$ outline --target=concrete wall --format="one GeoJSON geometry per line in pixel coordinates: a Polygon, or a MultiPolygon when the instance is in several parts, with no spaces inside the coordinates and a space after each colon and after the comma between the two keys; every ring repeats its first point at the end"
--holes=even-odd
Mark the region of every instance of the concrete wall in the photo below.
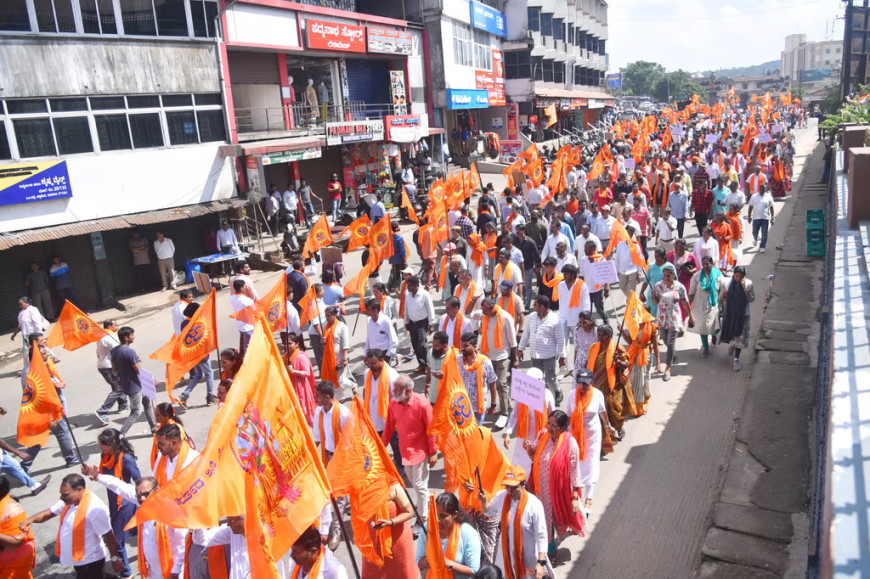
{"type": "Polygon", "coordinates": [[[92,38],[65,38],[56,40],[41,38],[5,38],[0,45],[0,97],[50,97],[61,96],[220,92],[220,87],[214,41],[123,40],[92,38]]]}
{"type": "Polygon", "coordinates": [[[233,177],[233,158],[219,157],[219,143],[202,145],[75,156],[66,158],[72,192],[71,198],[6,206],[0,212],[0,232],[9,232],[162,209],[231,198],[236,195],[233,177]]]}

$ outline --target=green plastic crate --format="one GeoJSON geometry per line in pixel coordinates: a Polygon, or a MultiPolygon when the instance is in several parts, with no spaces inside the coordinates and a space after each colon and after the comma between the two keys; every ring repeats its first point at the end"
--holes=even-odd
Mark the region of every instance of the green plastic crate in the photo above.
{"type": "Polygon", "coordinates": [[[807,256],[824,256],[825,252],[824,242],[807,242],[807,256]]]}
{"type": "Polygon", "coordinates": [[[806,216],[806,225],[807,229],[817,229],[824,230],[825,226],[825,214],[824,210],[808,210],[806,216]]]}
{"type": "Polygon", "coordinates": [[[824,243],[824,230],[818,229],[807,229],[806,234],[807,239],[806,239],[808,243],[824,243]]]}

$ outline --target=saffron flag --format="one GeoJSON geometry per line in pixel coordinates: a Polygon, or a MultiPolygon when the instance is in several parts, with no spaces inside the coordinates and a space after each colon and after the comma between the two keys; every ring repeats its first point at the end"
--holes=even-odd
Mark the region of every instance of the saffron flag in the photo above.
{"type": "MultiPolygon", "coordinates": [[[[437,516],[429,516],[427,520],[426,541],[426,558],[429,563],[429,568],[427,574],[427,579],[453,579],[454,574],[447,569],[445,561],[445,555],[440,540],[438,520],[437,516]]],[[[435,495],[431,493],[429,503],[429,513],[437,513],[435,495]]]]}
{"type": "Polygon", "coordinates": [[[728,93],[729,98],[730,97],[734,97],[735,95],[735,88],[733,84],[732,85],[732,86],[728,93]]]}
{"type": "Polygon", "coordinates": [[[310,320],[319,318],[321,314],[316,294],[316,286],[312,284],[298,303],[301,309],[300,315],[300,328],[304,328],[310,320]]]}
{"type": "Polygon", "coordinates": [[[638,337],[640,325],[648,321],[654,320],[653,316],[647,311],[638,298],[634,290],[632,290],[627,301],[623,322],[623,327],[627,329],[633,341],[638,337]]]}
{"type": "Polygon", "coordinates": [[[445,492],[456,492],[464,481],[474,480],[476,468],[482,464],[486,453],[486,448],[478,427],[475,412],[459,374],[458,365],[459,349],[451,346],[446,353],[442,367],[443,374],[428,433],[436,438],[438,447],[444,455],[445,471],[445,492]]]}
{"type": "Polygon", "coordinates": [[[448,178],[447,185],[447,205],[452,210],[458,208],[465,198],[464,175],[464,170],[458,175],[452,175],[448,178]]]}
{"type": "Polygon", "coordinates": [[[370,536],[368,524],[371,519],[389,519],[388,501],[392,484],[404,484],[397,471],[370,419],[369,415],[359,397],[353,397],[350,410],[342,430],[341,437],[326,471],[335,496],[349,496],[351,507],[351,522],[354,533],[354,541],[364,558],[380,567],[384,565],[384,558],[391,556],[391,529],[386,527],[377,533],[380,549],[376,550],[370,536]]]}
{"type": "Polygon", "coordinates": [[[482,182],[479,173],[476,161],[470,163],[470,168],[465,180],[466,190],[465,198],[467,199],[478,190],[482,190],[482,182]]]}
{"type": "Polygon", "coordinates": [[[54,348],[62,345],[67,351],[73,351],[85,345],[98,341],[110,334],[87,315],[69,301],[66,300],[58,320],[47,337],[46,344],[49,348],[54,348]]]}
{"type": "Polygon", "coordinates": [[[428,224],[431,229],[431,238],[433,244],[445,241],[449,238],[449,231],[447,214],[445,205],[442,203],[430,208],[428,213],[429,217],[428,224]]]}
{"type": "MultiPolygon", "coordinates": [[[[357,248],[364,246],[368,240],[368,236],[371,225],[369,216],[365,214],[355,220],[347,227],[342,231],[339,237],[343,237],[350,233],[350,237],[346,253],[350,252],[357,248]]],[[[408,198],[406,194],[403,198],[404,205],[404,198],[408,198]]]]}
{"type": "Polygon", "coordinates": [[[605,257],[609,256],[616,248],[621,241],[627,241],[634,264],[646,271],[648,267],[638,248],[639,243],[631,239],[621,220],[617,219],[614,224],[611,230],[611,234],[609,244],[604,253],[605,257]]]}
{"type": "Polygon", "coordinates": [[[557,123],[557,118],[556,107],[554,103],[545,108],[544,113],[547,116],[548,120],[546,127],[548,128],[553,125],[557,123]]]}
{"type": "Polygon", "coordinates": [[[539,185],[543,180],[543,160],[539,158],[535,161],[523,167],[523,171],[529,178],[535,186],[539,185]]]}
{"type": "Polygon", "coordinates": [[[372,227],[369,233],[369,249],[370,247],[369,261],[373,260],[377,263],[386,260],[394,254],[393,240],[390,215],[387,214],[372,227]]]}
{"type": "Polygon", "coordinates": [[[17,443],[24,447],[43,446],[47,443],[49,436],[50,423],[58,421],[63,419],[64,410],[56,389],[38,347],[33,349],[30,366],[24,382],[19,416],[17,426],[17,443]]]}
{"type": "Polygon", "coordinates": [[[433,182],[429,189],[428,196],[435,204],[441,204],[445,199],[445,194],[446,188],[443,179],[439,178],[433,182]]]}
{"type": "Polygon", "coordinates": [[[556,159],[564,164],[568,159],[571,154],[572,150],[570,144],[566,144],[557,151],[556,159]]]}
{"type": "Polygon", "coordinates": [[[605,148],[600,149],[595,158],[591,169],[588,175],[587,179],[591,181],[597,178],[604,173],[606,167],[605,163],[609,164],[605,158],[605,148]]]}
{"type": "Polygon", "coordinates": [[[279,280],[272,289],[253,305],[237,312],[231,313],[230,317],[252,325],[258,314],[263,314],[274,332],[283,331],[287,326],[287,275],[281,275],[279,280]]]}
{"type": "MultiPolygon", "coordinates": [[[[413,221],[419,226],[419,220],[405,188],[403,184],[403,192],[401,206],[407,210],[409,218],[413,221]]],[[[366,227],[365,231],[366,237],[368,234],[370,224],[369,227],[366,227]]],[[[370,223],[367,216],[363,215],[368,223],[370,223]]]]}
{"type": "Polygon", "coordinates": [[[486,495],[488,503],[494,495],[503,488],[502,483],[506,470],[510,465],[510,461],[500,449],[489,428],[480,425],[480,432],[486,452],[486,456],[479,468],[480,479],[477,478],[477,472],[472,480],[464,481],[471,483],[477,488],[472,492],[468,492],[464,487],[460,487],[457,495],[466,512],[480,512],[480,502],[477,494],[481,489],[486,495]],[[482,482],[482,488],[478,484],[482,482]]]}
{"type": "Polygon", "coordinates": [[[330,245],[334,242],[327,220],[326,214],[323,214],[314,226],[310,230],[303,248],[302,253],[303,257],[310,257],[321,248],[330,245]]]}
{"type": "Polygon", "coordinates": [[[668,151],[673,141],[670,124],[666,130],[663,135],[660,150],[664,152],[668,151]]]}
{"type": "Polygon", "coordinates": [[[166,389],[171,401],[175,401],[171,391],[182,376],[210,354],[214,350],[219,348],[218,344],[216,314],[216,294],[213,288],[211,293],[194,315],[180,335],[174,336],[158,350],[151,354],[150,358],[167,364],[166,375],[166,389]]]}
{"type": "MultiPolygon", "coordinates": [[[[537,149],[537,145],[533,144],[520,154],[520,159],[525,159],[529,163],[536,161],[540,156],[537,149]]],[[[520,169],[521,167],[521,161],[517,160],[520,164],[519,166],[516,162],[508,168],[508,174],[514,169],[520,169]],[[518,165],[516,167],[513,165],[518,165]]]]}
{"type": "Polygon", "coordinates": [[[358,294],[361,296],[364,294],[369,276],[379,263],[374,261],[370,258],[367,263],[360,272],[345,285],[343,289],[344,296],[348,296],[358,294]]]}
{"type": "Polygon", "coordinates": [[[579,145],[572,150],[569,156],[569,162],[573,168],[577,166],[582,162],[582,146],[579,145]]]}

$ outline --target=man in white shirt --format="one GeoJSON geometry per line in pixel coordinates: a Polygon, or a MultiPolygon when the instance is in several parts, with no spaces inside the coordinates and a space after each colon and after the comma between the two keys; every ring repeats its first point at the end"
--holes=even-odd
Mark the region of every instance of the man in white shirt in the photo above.
{"type": "Polygon", "coordinates": [[[732,205],[737,205],[739,211],[741,211],[747,200],[745,194],[739,190],[739,181],[732,181],[729,185],[730,192],[725,196],[725,210],[728,211],[732,205]]]}
{"type": "Polygon", "coordinates": [[[570,247],[570,240],[565,234],[561,232],[561,222],[557,219],[553,219],[550,224],[550,233],[545,242],[541,254],[541,262],[550,256],[557,257],[557,244],[561,242],[565,243],[566,247],[570,247]]]}
{"type": "Polygon", "coordinates": [[[111,352],[115,347],[120,346],[120,342],[116,334],[118,327],[116,320],[111,319],[103,321],[103,328],[107,331],[107,335],[97,342],[96,348],[98,361],[98,371],[111,388],[111,392],[100,408],[96,409],[95,414],[103,424],[109,424],[108,414],[114,404],[118,403],[118,412],[124,412],[128,409],[127,398],[122,389],[119,375],[112,369],[111,352]]]}
{"type": "Polygon", "coordinates": [[[556,246],[556,267],[555,272],[562,273],[563,268],[567,265],[577,265],[577,261],[575,255],[568,252],[568,245],[563,241],[559,241],[556,246]]]}
{"type": "MultiPolygon", "coordinates": [[[[370,383],[371,391],[365,391],[362,398],[366,405],[375,430],[381,434],[385,428],[389,402],[392,397],[393,386],[400,375],[393,367],[386,365],[386,352],[379,349],[373,349],[365,355],[364,362],[368,369],[366,372],[363,384],[364,389],[370,383]],[[380,379],[383,372],[387,372],[386,382],[389,388],[386,394],[387,405],[382,412],[379,408],[379,399],[382,394],[379,387],[380,379]]],[[[391,441],[391,447],[394,452],[395,462],[401,476],[404,470],[401,462],[397,436],[394,436],[391,441]]],[[[354,396],[358,396],[358,386],[351,389],[354,396]]]]}
{"type": "Polygon", "coordinates": [[[529,190],[526,196],[526,199],[532,210],[538,207],[543,199],[543,194],[540,189],[540,187],[534,187],[529,190]]]}
{"type": "Polygon", "coordinates": [[[562,271],[563,279],[558,286],[559,300],[559,309],[558,314],[565,336],[565,342],[566,352],[569,341],[573,338],[573,332],[579,321],[580,312],[591,312],[591,300],[588,285],[578,278],[578,267],[572,264],[564,267],[562,271]]]}
{"type": "MultiPolygon", "coordinates": [[[[316,384],[314,395],[317,404],[313,421],[313,438],[315,443],[320,445],[322,461],[325,467],[334,455],[336,443],[340,441],[341,433],[350,410],[338,402],[335,398],[335,392],[336,386],[330,381],[321,381],[316,384]],[[333,423],[336,418],[336,412],[338,421],[338,441],[334,432],[333,423]]],[[[338,517],[332,516],[330,520],[328,535],[328,545],[333,552],[341,539],[340,524],[338,517]]],[[[347,502],[347,497],[341,497],[337,499],[341,510],[347,502]]],[[[327,505],[327,511],[331,510],[331,506],[327,505]]]]}
{"type": "Polygon", "coordinates": [[[603,249],[600,239],[591,232],[591,228],[588,224],[582,226],[577,238],[575,240],[575,254],[579,261],[585,254],[584,248],[586,243],[589,241],[593,241],[595,243],[596,251],[600,253],[603,249]]]}
{"type": "Polygon", "coordinates": [[[501,282],[506,279],[513,282],[514,291],[522,296],[523,282],[523,267],[512,262],[512,252],[506,248],[502,248],[498,253],[498,263],[495,269],[494,276],[494,286],[498,286],[501,282]]]}
{"type": "Polygon", "coordinates": [[[434,307],[430,293],[420,287],[419,277],[413,276],[407,279],[403,323],[411,341],[413,350],[418,362],[418,366],[413,373],[423,374],[427,371],[426,353],[427,337],[430,332],[434,330],[435,318],[434,307]]]}
{"type": "Polygon", "coordinates": [[[190,464],[198,455],[197,451],[188,447],[185,456],[180,460],[184,443],[180,426],[176,424],[165,424],[159,428],[156,434],[156,444],[158,451],[154,466],[154,475],[159,485],[164,486],[179,472],[190,464]],[[182,464],[178,465],[181,460],[182,464]]]}
{"type": "Polygon", "coordinates": [[[185,318],[184,313],[185,308],[193,301],[193,292],[188,289],[183,289],[179,294],[179,301],[172,307],[172,319],[174,335],[178,337],[181,333],[181,325],[185,318]]]}
{"type": "Polygon", "coordinates": [[[236,280],[242,279],[245,283],[245,295],[255,302],[259,301],[260,297],[250,276],[251,272],[250,265],[246,262],[236,262],[235,267],[235,276],[231,277],[230,284],[231,284],[236,280]]]}
{"type": "MultiPolygon", "coordinates": [[[[216,242],[221,254],[235,254],[239,252],[238,242],[234,230],[229,227],[229,223],[226,221],[221,222],[221,229],[216,232],[216,242]]],[[[229,275],[231,270],[230,267],[230,261],[226,261],[224,265],[224,271],[229,275]]]]}
{"type": "MultiPolygon", "coordinates": [[[[477,320],[481,317],[480,310],[480,303],[484,295],[484,284],[476,282],[473,278],[470,269],[464,269],[459,271],[459,285],[456,289],[454,296],[458,298],[461,305],[460,310],[467,319],[472,320],[477,320]]],[[[475,329],[477,328],[477,323],[474,323],[475,329]]]]}
{"type": "Polygon", "coordinates": [[[677,236],[677,219],[671,216],[671,207],[664,207],[662,210],[662,215],[657,222],[655,232],[655,245],[661,247],[668,253],[674,250],[674,247],[677,236]]]}
{"type": "Polygon", "coordinates": [[[282,199],[285,213],[292,214],[295,216],[298,210],[298,196],[295,190],[295,185],[291,183],[283,194],[282,199]]]}
{"type": "Polygon", "coordinates": [[[476,328],[473,320],[461,313],[461,303],[459,298],[452,296],[445,301],[445,314],[438,320],[437,329],[448,334],[448,347],[459,347],[459,340],[455,339],[468,332],[474,332],[476,328]]]}
{"type": "MultiPolygon", "coordinates": [[[[638,282],[638,266],[634,262],[629,243],[635,244],[634,237],[636,231],[634,226],[630,225],[625,228],[631,240],[629,241],[622,241],[616,246],[615,257],[620,288],[628,299],[630,292],[636,290],[638,282]]],[[[636,251],[640,252],[640,248],[635,246],[636,251]]]]}
{"type": "Polygon", "coordinates": [[[601,209],[600,215],[596,217],[592,225],[592,233],[596,235],[599,239],[602,247],[606,248],[609,244],[609,240],[612,228],[616,220],[610,213],[610,205],[605,205],[599,209],[601,209]]]}
{"type": "MultiPolygon", "coordinates": [[[[171,576],[180,577],[184,574],[185,543],[188,530],[169,527],[152,520],[142,523],[139,539],[144,557],[144,561],[138,560],[140,576],[160,577],[163,573],[160,556],[163,546],[158,544],[157,525],[162,525],[168,540],[169,552],[171,556],[171,576]]],[[[142,477],[136,481],[136,486],[110,475],[100,474],[100,467],[96,465],[85,465],[83,469],[92,481],[98,482],[123,499],[139,505],[159,488],[156,478],[149,476],[142,477]]]]}
{"type": "MultiPolygon", "coordinates": [[[[345,568],[331,550],[322,548],[320,531],[314,527],[310,527],[301,534],[285,557],[280,563],[287,565],[283,571],[279,566],[279,573],[283,579],[349,579],[345,568]],[[315,564],[319,569],[316,578],[312,573],[315,564]],[[297,573],[297,565],[301,572],[297,573]]],[[[328,505],[327,509],[333,508],[328,505]]]]}
{"type": "Polygon", "coordinates": [[[228,579],[251,579],[251,570],[248,555],[247,541],[245,534],[245,523],[244,516],[227,516],[227,523],[211,529],[201,529],[193,530],[192,542],[206,548],[221,546],[230,546],[230,571],[228,579]]]}
{"type": "Polygon", "coordinates": [[[75,567],[77,579],[103,579],[103,572],[108,551],[111,555],[112,567],[116,573],[121,573],[124,569],[112,528],[108,508],[96,495],[86,488],[85,480],[80,474],[70,474],[64,477],[60,486],[60,500],[47,509],[28,518],[22,525],[22,531],[29,532],[33,523],[43,523],[60,515],[59,543],[60,565],[75,567]],[[87,497],[87,511],[84,518],[84,531],[82,537],[73,531],[77,511],[84,497],[87,497]],[[76,551],[81,552],[81,559],[73,559],[76,551]]]}
{"type": "Polygon", "coordinates": [[[514,201],[511,207],[511,213],[509,219],[511,226],[511,233],[516,236],[516,227],[520,224],[525,224],[527,220],[518,212],[522,204],[518,201],[514,201]]]}
{"type": "Polygon", "coordinates": [[[551,311],[549,298],[540,295],[536,298],[533,313],[526,317],[526,325],[518,347],[518,356],[521,361],[523,357],[523,350],[530,347],[530,351],[532,367],[541,369],[544,373],[546,385],[553,391],[557,405],[561,403],[563,396],[558,386],[556,371],[556,365],[557,359],[560,367],[564,367],[566,363],[565,335],[557,313],[551,311]]]}
{"type": "MultiPolygon", "coordinates": [[[[229,300],[234,312],[238,312],[255,304],[245,293],[245,281],[237,278],[233,283],[234,294],[230,296],[229,300]]],[[[237,327],[240,333],[240,352],[243,356],[247,348],[249,342],[254,330],[254,326],[241,319],[236,320],[237,327]]]]}
{"type": "Polygon", "coordinates": [[[366,338],[364,348],[364,355],[368,355],[371,350],[376,349],[382,350],[387,353],[388,358],[395,356],[398,342],[396,332],[393,326],[391,319],[381,313],[381,305],[378,299],[371,298],[366,303],[366,313],[369,317],[366,328],[366,338]]]}
{"type": "Polygon", "coordinates": [[[165,291],[169,287],[174,290],[176,289],[174,262],[175,247],[173,241],[165,237],[163,231],[159,230],[155,233],[157,238],[154,242],[154,249],[157,256],[157,263],[162,284],[161,291],[165,291]]]}
{"type": "Polygon", "coordinates": [[[516,327],[512,316],[496,305],[496,301],[490,298],[484,298],[481,303],[481,310],[483,318],[486,322],[486,326],[481,326],[480,352],[489,357],[492,363],[497,379],[496,387],[499,400],[499,417],[496,423],[498,427],[503,427],[511,413],[510,383],[508,379],[512,354],[514,361],[514,367],[518,367],[519,363],[516,354],[517,350],[516,327]],[[497,346],[497,331],[500,335],[500,344],[497,346]]]}
{"type": "Polygon", "coordinates": [[[753,194],[750,198],[748,204],[748,215],[747,219],[752,223],[752,232],[756,247],[759,243],[759,232],[761,233],[760,246],[760,252],[765,254],[769,226],[774,223],[775,216],[774,201],[772,196],[767,190],[766,186],[762,184],[758,193],[753,194]]]}
{"type": "Polygon", "coordinates": [[[277,237],[279,230],[279,219],[280,201],[279,194],[274,184],[272,184],[268,195],[265,202],[266,213],[272,235],[277,237]]]}

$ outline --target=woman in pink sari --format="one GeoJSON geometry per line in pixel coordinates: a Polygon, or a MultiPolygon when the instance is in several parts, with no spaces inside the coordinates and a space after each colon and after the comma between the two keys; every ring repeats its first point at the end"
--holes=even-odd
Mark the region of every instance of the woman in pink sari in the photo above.
{"type": "Polygon", "coordinates": [[[312,427],[316,406],[314,395],[315,381],[313,367],[309,358],[300,348],[303,339],[301,335],[291,334],[288,343],[285,355],[285,362],[293,385],[300,402],[308,424],[312,427]]]}
{"type": "Polygon", "coordinates": [[[524,441],[524,447],[533,461],[529,485],[529,491],[535,494],[543,503],[547,525],[548,537],[548,552],[551,562],[555,562],[557,549],[563,535],[568,532],[584,537],[586,533],[586,520],[580,506],[581,475],[580,470],[579,446],[569,430],[569,417],[564,411],[557,410],[549,414],[546,429],[540,432],[535,442],[524,441]]]}
{"type": "Polygon", "coordinates": [[[19,525],[27,519],[26,513],[16,501],[9,496],[10,484],[6,477],[0,476],[0,579],[32,579],[31,569],[35,567],[35,543],[33,534],[29,531],[25,533],[21,532],[19,525]]]}

